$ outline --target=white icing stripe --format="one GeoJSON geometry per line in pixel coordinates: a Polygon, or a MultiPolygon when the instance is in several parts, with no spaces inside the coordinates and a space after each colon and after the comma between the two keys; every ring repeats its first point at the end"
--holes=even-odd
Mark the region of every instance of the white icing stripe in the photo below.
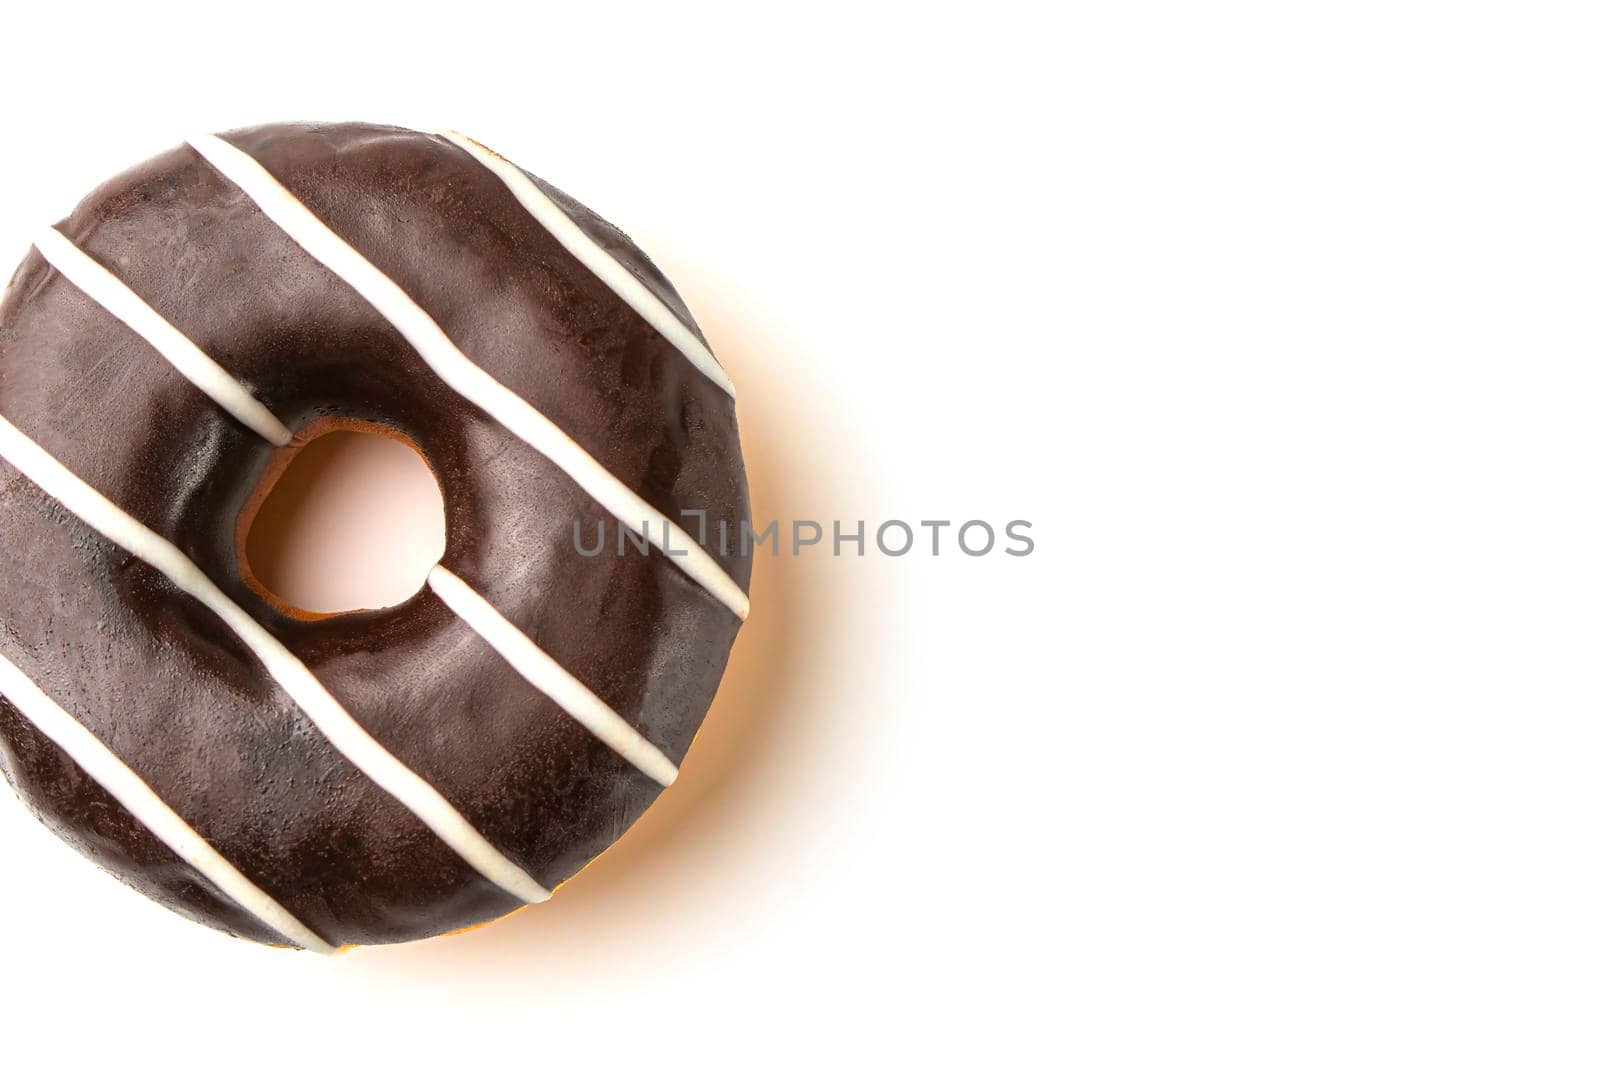
{"type": "Polygon", "coordinates": [[[291,440],[290,431],[238,381],[112,273],[52,227],[37,233],[34,243],[47,262],[85,294],[144,339],[181,374],[240,421],[280,448],[291,440]]]}
{"type": "Polygon", "coordinates": [[[732,381],[704,343],[641,281],[592,238],[517,166],[481,143],[456,131],[441,131],[440,135],[473,156],[504,183],[518,201],[555,239],[699,369],[731,397],[736,395],[732,381]]]}
{"type": "Polygon", "coordinates": [[[514,669],[611,749],[664,787],[672,784],[679,771],[672,761],[617,713],[498,612],[488,601],[440,564],[429,573],[428,584],[445,604],[491,645],[514,669]]]}
{"type": "Polygon", "coordinates": [[[0,455],[51,497],[110,540],[164,574],[174,584],[209,608],[237,635],[331,744],[373,781],[411,811],[474,869],[510,894],[530,903],[545,900],[550,892],[496,849],[433,787],[381,745],[358,724],[299,659],[220,590],[186,555],[89,486],[4,418],[0,416],[0,455]]]}
{"type": "Polygon", "coordinates": [[[30,722],[61,749],[163,843],[242,908],[290,943],[327,955],[337,951],[227,861],[103,743],[5,657],[0,654],[0,693],[30,722]]]}
{"type": "Polygon", "coordinates": [[[399,332],[445,383],[553,462],[611,514],[647,540],[742,619],[748,615],[748,597],[712,556],[664,515],[621,482],[543,414],[471,361],[403,290],[312,213],[249,154],[211,134],[190,139],[191,146],[250,197],[272,221],[305,250],[353,287],[399,332]]]}

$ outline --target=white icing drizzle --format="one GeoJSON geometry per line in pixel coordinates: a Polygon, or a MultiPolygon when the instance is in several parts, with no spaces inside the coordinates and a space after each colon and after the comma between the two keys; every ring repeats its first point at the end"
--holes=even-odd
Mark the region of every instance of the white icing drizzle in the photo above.
{"type": "Polygon", "coordinates": [[[530,903],[547,899],[550,892],[493,846],[430,784],[381,745],[335,699],[300,660],[215,585],[185,554],[92,488],[4,418],[0,416],[0,458],[4,458],[51,497],[111,541],[164,574],[174,584],[209,608],[237,635],[331,744],[374,782],[411,811],[457,854],[486,878],[515,897],[530,903]]]}
{"type": "Polygon", "coordinates": [[[518,673],[624,759],[663,786],[671,785],[679,771],[670,759],[500,613],[489,602],[441,564],[430,572],[427,584],[465,623],[483,637],[518,673]]]}
{"type": "Polygon", "coordinates": [[[264,214],[305,250],[364,297],[404,338],[445,383],[553,462],[613,516],[661,550],[663,554],[742,619],[748,616],[749,598],[718,562],[687,534],[605,468],[542,413],[470,360],[407,293],[325,224],[248,153],[208,133],[189,140],[193,148],[256,203],[264,214]]]}
{"type": "Polygon", "coordinates": [[[0,693],[30,722],[63,751],[164,844],[242,908],[293,945],[327,955],[337,951],[226,860],[102,742],[4,656],[0,654],[0,693]]]}
{"type": "Polygon", "coordinates": [[[701,372],[732,397],[736,394],[731,379],[703,342],[650,289],[583,230],[572,218],[516,165],[477,141],[456,131],[442,131],[438,134],[466,151],[503,182],[523,207],[566,249],[687,358],[701,372]]]}
{"type": "Polygon", "coordinates": [[[238,381],[112,273],[54,228],[46,228],[37,234],[33,243],[49,264],[86,295],[144,339],[182,375],[241,422],[279,447],[289,444],[291,432],[238,381]]]}

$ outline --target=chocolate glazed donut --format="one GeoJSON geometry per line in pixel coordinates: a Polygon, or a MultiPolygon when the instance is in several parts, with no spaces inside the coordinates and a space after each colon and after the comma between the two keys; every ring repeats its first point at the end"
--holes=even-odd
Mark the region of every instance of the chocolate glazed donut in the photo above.
{"type": "Polygon", "coordinates": [[[731,386],[672,286],[627,238],[578,204],[467,138],[364,125],[274,125],[193,140],[110,181],[36,241],[0,305],[0,768],[33,813],[97,864],[178,913],[243,938],[318,950],[419,939],[481,923],[542,898],[620,836],[671,780],[709,706],[748,603],[749,562],[728,539],[694,537],[702,528],[739,530],[749,511],[731,386]],[[313,436],[357,423],[402,438],[426,457],[446,501],[447,550],[422,591],[394,608],[311,617],[267,595],[240,560],[239,538],[265,478],[313,436]],[[573,525],[613,532],[599,556],[576,551],[573,525]]]}

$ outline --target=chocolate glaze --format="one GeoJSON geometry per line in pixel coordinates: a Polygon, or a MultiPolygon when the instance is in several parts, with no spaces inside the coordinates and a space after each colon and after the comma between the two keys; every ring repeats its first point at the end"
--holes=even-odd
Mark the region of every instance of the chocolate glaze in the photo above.
{"type": "MultiPolygon", "coordinates": [[[[583,558],[573,548],[572,521],[616,523],[559,469],[445,386],[373,308],[275,227],[245,195],[186,146],[161,155],[100,187],[58,227],[242,382],[302,439],[322,418],[361,419],[408,436],[435,470],[446,505],[445,563],[673,760],[680,762],[715,693],[739,620],[657,551],[583,558]]],[[[0,413],[112,501],[188,554],[225,592],[282,641],[377,740],[441,791],[490,841],[547,887],[557,885],[617,839],[660,789],[538,692],[427,589],[395,608],[316,619],[295,617],[253,591],[236,558],[236,521],[275,451],[174,371],[156,351],[30,252],[0,306],[0,413]]],[[[107,745],[245,875],[332,944],[408,941],[485,921],[517,907],[331,747],[218,618],[0,463],[0,650],[107,745]]],[[[749,513],[732,400],[544,231],[494,176],[448,140],[381,126],[275,125],[227,135],[416,300],[473,360],[544,413],[647,501],[672,517],[693,508],[736,527],[749,513]]],[[[0,768],[39,817],[96,862],[173,910],[254,941],[279,941],[175,856],[0,699],[0,768]]],[[[577,222],[693,328],[681,300],[651,263],[616,230],[546,186],[577,222]]],[[[721,565],[747,590],[750,572],[734,541],[721,565]]]]}

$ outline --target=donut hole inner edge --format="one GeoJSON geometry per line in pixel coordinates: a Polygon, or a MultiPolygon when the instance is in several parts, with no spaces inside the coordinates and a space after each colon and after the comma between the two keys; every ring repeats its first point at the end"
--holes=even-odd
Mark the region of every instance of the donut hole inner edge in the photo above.
{"type": "Polygon", "coordinates": [[[412,598],[422,587],[445,548],[445,508],[441,487],[419,446],[407,435],[391,427],[351,418],[323,417],[301,431],[289,444],[275,451],[238,514],[235,540],[239,571],[251,589],[285,614],[308,620],[392,607],[412,598]]]}

